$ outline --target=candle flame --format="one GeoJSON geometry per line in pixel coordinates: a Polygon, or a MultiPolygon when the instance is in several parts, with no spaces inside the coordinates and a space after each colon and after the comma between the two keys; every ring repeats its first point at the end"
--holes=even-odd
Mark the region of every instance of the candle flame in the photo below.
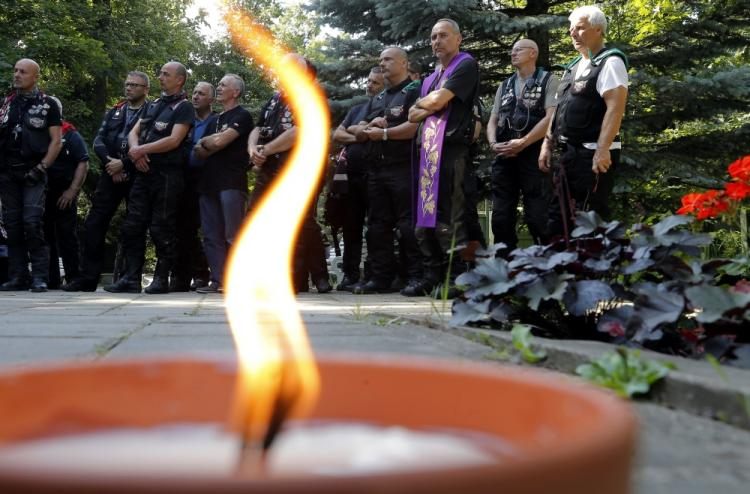
{"type": "Polygon", "coordinates": [[[320,378],[302,320],[296,308],[290,269],[296,234],[315,191],[327,154],[329,118],[326,100],[321,90],[301,66],[284,59],[285,51],[268,31],[246,14],[235,9],[229,9],[224,16],[234,43],[250,58],[275,74],[294,114],[297,127],[297,137],[287,164],[236,240],[229,261],[225,281],[228,318],[239,354],[240,368],[232,422],[233,427],[241,431],[244,441],[267,447],[286,416],[304,416],[313,406],[319,393],[320,378]]]}

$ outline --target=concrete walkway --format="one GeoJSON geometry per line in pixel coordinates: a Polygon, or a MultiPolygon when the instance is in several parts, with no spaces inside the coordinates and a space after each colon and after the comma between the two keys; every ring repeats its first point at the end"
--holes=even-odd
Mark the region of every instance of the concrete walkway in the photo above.
{"type": "MultiPolygon", "coordinates": [[[[101,291],[93,293],[68,293],[57,291],[40,294],[5,292],[0,295],[0,367],[33,365],[43,362],[126,358],[158,353],[233,352],[233,346],[220,296],[183,293],[156,295],[109,294],[101,291]]],[[[497,359],[499,344],[507,345],[507,333],[448,327],[450,307],[426,298],[409,299],[396,295],[355,296],[345,293],[320,295],[311,293],[301,295],[297,300],[316,352],[341,351],[372,354],[389,353],[482,361],[497,359]]],[[[719,422],[696,416],[695,400],[683,400],[684,410],[673,410],[651,403],[635,403],[642,429],[634,478],[637,493],[645,494],[674,493],[746,493],[750,479],[750,432],[719,422]]],[[[578,358],[595,355],[608,347],[584,342],[563,342],[537,341],[550,352],[549,367],[568,372],[578,358]]],[[[706,391],[723,383],[718,378],[712,379],[708,365],[680,362],[683,380],[700,382],[706,391]]],[[[702,398],[701,404],[735,394],[747,384],[747,371],[732,370],[729,377],[733,380],[742,379],[741,388],[725,385],[726,393],[702,398]]],[[[672,394],[701,393],[700,387],[673,388],[672,394]]],[[[674,401],[668,404],[679,407],[680,400],[674,401]]]]}

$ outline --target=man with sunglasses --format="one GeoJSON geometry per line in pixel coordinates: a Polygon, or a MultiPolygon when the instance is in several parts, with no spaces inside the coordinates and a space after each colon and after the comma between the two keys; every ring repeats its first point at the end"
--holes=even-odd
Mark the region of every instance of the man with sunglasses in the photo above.
{"type": "Polygon", "coordinates": [[[523,200],[525,221],[535,243],[541,244],[547,241],[546,229],[551,183],[549,175],[538,169],[538,158],[543,138],[556,105],[555,95],[559,81],[554,75],[537,66],[538,46],[532,39],[521,39],[514,44],[510,54],[515,73],[501,84],[497,90],[491,115],[487,127],[487,139],[495,158],[492,164],[492,192],[493,202],[492,229],[495,242],[502,242],[507,246],[502,252],[508,253],[516,248],[518,240],[516,230],[519,195],[523,200]]]}
{"type": "Polygon", "coordinates": [[[141,116],[148,102],[149,78],[144,72],[130,71],[124,83],[125,99],[119,102],[107,111],[93,143],[94,150],[101,164],[101,170],[92,201],[92,205],[84,224],[80,275],[60,288],[65,291],[95,291],[103,268],[106,235],[113,217],[123,200],[127,201],[135,174],[135,167],[128,155],[128,134],[141,116]]]}

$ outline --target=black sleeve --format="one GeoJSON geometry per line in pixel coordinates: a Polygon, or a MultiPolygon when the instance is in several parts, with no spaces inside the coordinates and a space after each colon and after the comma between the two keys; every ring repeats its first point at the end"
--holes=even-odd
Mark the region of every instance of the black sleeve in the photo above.
{"type": "Polygon", "coordinates": [[[361,103],[350,108],[350,109],[340,126],[346,128],[359,122],[354,121],[357,116],[359,116],[360,112],[367,103],[361,103]]]}
{"type": "Polygon", "coordinates": [[[238,111],[233,114],[228,120],[227,124],[229,124],[227,128],[231,128],[238,132],[240,136],[244,136],[247,137],[253,129],[253,123],[252,118],[249,112],[245,111],[238,111]]]}
{"type": "Polygon", "coordinates": [[[62,125],[62,121],[60,111],[58,106],[56,102],[47,96],[46,100],[46,104],[50,107],[47,110],[47,124],[49,127],[60,126],[62,125]]]}
{"type": "Polygon", "coordinates": [[[174,112],[174,124],[182,124],[191,125],[195,119],[195,111],[192,105],[189,101],[185,100],[180,103],[174,112]]]}
{"type": "Polygon", "coordinates": [[[473,98],[474,90],[478,82],[479,75],[477,62],[473,59],[466,59],[458,64],[447,80],[443,87],[449,90],[467,106],[473,106],[473,98]]]}
{"type": "Polygon", "coordinates": [[[93,143],[93,148],[95,153],[103,166],[108,162],[107,157],[109,153],[106,145],[104,142],[104,137],[106,133],[106,123],[113,109],[111,109],[106,112],[104,119],[101,124],[93,143]]]}
{"type": "Polygon", "coordinates": [[[71,154],[71,158],[75,160],[76,163],[89,160],[89,156],[87,147],[81,135],[76,131],[71,131],[66,134],[66,138],[71,154]]]}

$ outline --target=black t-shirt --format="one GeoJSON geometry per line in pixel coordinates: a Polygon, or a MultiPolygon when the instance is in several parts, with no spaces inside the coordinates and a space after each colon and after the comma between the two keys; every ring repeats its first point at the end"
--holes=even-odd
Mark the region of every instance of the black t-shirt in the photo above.
{"type": "Polygon", "coordinates": [[[42,159],[46,153],[41,151],[41,147],[35,150],[30,148],[37,147],[39,143],[49,140],[49,127],[61,126],[61,115],[56,102],[46,95],[43,97],[39,96],[27,97],[18,94],[11,103],[7,115],[7,123],[3,125],[3,133],[5,137],[5,149],[6,157],[17,161],[22,159],[22,148],[24,153],[30,155],[24,157],[23,161],[36,161],[42,159]],[[41,139],[30,139],[31,133],[40,134],[41,139]]]}
{"type": "MultiPolygon", "coordinates": [[[[142,144],[155,142],[171,135],[174,125],[182,124],[191,127],[195,118],[195,111],[193,106],[187,99],[182,99],[169,103],[165,103],[159,99],[151,103],[141,121],[141,128],[142,136],[140,140],[142,144]],[[144,126],[149,127],[143,137],[144,126]]],[[[187,161],[190,149],[190,135],[188,131],[182,142],[177,148],[161,153],[155,153],[148,155],[152,164],[182,164],[187,161]]]]}
{"type": "MultiPolygon", "coordinates": [[[[366,159],[365,155],[366,149],[366,143],[362,142],[355,142],[346,146],[347,166],[348,171],[363,172],[367,170],[366,159]]],[[[368,103],[366,102],[355,106],[350,109],[345,118],[341,124],[345,129],[364,120],[367,115],[368,103]]]]}
{"type": "Polygon", "coordinates": [[[464,143],[463,130],[473,122],[472,115],[475,97],[479,82],[479,74],[477,62],[473,59],[466,59],[459,63],[448,78],[442,87],[451,91],[455,97],[450,101],[451,109],[446,128],[444,143],[464,143]]]}
{"type": "Polygon", "coordinates": [[[232,141],[227,147],[209,156],[205,161],[201,174],[201,178],[198,189],[202,193],[213,193],[230,189],[247,190],[248,186],[247,179],[247,172],[249,165],[249,156],[247,150],[247,139],[253,128],[253,121],[249,112],[242,107],[238,106],[215,117],[215,121],[211,123],[204,133],[204,137],[218,133],[231,128],[238,132],[239,136],[232,141]]]}
{"type": "Polygon", "coordinates": [[[62,146],[61,150],[52,166],[48,170],[48,175],[51,180],[65,182],[69,185],[73,178],[77,167],[80,162],[89,160],[89,156],[87,146],[78,131],[74,130],[70,130],[62,136],[62,146]]]}
{"type": "MultiPolygon", "coordinates": [[[[419,86],[408,78],[398,84],[389,88],[372,99],[368,106],[368,115],[371,116],[379,110],[377,117],[385,117],[388,123],[388,128],[392,128],[402,124],[408,120],[408,110],[416,101],[419,97],[419,86]]],[[[372,141],[373,156],[381,155],[386,162],[398,162],[411,161],[412,139],[402,140],[390,139],[386,141],[372,141]]]]}

